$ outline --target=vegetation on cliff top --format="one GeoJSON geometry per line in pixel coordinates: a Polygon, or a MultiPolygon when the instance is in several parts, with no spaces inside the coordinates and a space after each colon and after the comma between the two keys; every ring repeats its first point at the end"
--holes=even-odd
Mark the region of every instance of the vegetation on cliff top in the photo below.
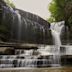
{"type": "Polygon", "coordinates": [[[65,24],[69,26],[70,27],[71,27],[72,21],[72,0],[52,0],[51,4],[50,2],[49,10],[51,13],[51,15],[49,19],[47,20],[51,23],[52,22],[65,21],[65,24]]]}
{"type": "Polygon", "coordinates": [[[12,6],[10,7],[15,8],[15,6],[13,2],[11,1],[13,0],[4,0],[8,6],[12,6]]]}

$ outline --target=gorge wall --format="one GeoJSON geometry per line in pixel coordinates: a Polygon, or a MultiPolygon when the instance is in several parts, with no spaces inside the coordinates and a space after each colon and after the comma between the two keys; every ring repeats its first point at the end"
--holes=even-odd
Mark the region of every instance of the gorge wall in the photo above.
{"type": "MultiPolygon", "coordinates": [[[[13,8],[9,6],[2,0],[0,2],[0,40],[4,42],[11,42],[22,43],[20,42],[27,43],[41,44],[45,44],[52,45],[54,44],[53,41],[54,43],[53,39],[53,35],[52,37],[50,26],[51,26],[50,23],[49,23],[37,15],[24,11],[19,9],[13,8]]],[[[61,30],[60,36],[61,44],[64,45],[71,45],[72,43],[72,25],[69,29],[69,27],[65,25],[65,24],[64,22],[64,26],[61,30]]],[[[63,24],[59,24],[58,27],[58,28],[62,27],[61,26],[59,26],[63,24]]],[[[55,25],[56,26],[58,23],[55,24],[55,25]]]]}
{"type": "Polygon", "coordinates": [[[0,3],[0,14],[1,12],[0,16],[1,14],[0,25],[0,40],[6,42],[18,42],[29,43],[44,44],[49,44],[49,45],[53,44],[52,39],[52,37],[50,29],[50,23],[49,23],[40,17],[36,15],[22,10],[13,8],[8,6],[3,0],[1,0],[0,3]]]}

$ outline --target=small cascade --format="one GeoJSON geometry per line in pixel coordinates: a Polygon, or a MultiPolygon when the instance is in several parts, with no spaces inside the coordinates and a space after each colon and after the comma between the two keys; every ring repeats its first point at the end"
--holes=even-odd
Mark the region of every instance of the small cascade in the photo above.
{"type": "Polygon", "coordinates": [[[37,57],[35,56],[33,56],[32,52],[33,54],[33,50],[24,50],[24,53],[19,54],[19,57],[17,66],[20,67],[36,67],[37,65],[37,57]],[[22,59],[21,60],[21,58],[22,58],[22,59]]]}
{"type": "Polygon", "coordinates": [[[48,53],[50,51],[47,51],[51,48],[50,47],[46,48],[42,47],[44,48],[40,47],[38,48],[40,49],[34,50],[35,49],[29,50],[23,50],[19,49],[21,50],[16,50],[15,53],[15,55],[0,55],[0,68],[8,68],[21,67],[33,68],[34,67],[49,67],[51,63],[50,60],[51,62],[50,58],[51,59],[49,55],[50,55],[52,54],[48,53]]]}

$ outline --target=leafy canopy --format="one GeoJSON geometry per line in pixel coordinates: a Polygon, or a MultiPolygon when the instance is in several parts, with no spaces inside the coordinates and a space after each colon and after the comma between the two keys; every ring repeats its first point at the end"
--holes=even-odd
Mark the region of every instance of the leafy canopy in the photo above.
{"type": "Polygon", "coordinates": [[[54,0],[50,3],[49,10],[51,13],[51,15],[49,19],[47,20],[50,22],[55,22],[56,20],[56,22],[64,20],[66,23],[66,24],[70,25],[72,22],[72,0],[54,0]]]}
{"type": "Polygon", "coordinates": [[[13,8],[15,8],[15,6],[12,1],[13,0],[4,0],[7,4],[8,5],[12,7],[13,8]]]}

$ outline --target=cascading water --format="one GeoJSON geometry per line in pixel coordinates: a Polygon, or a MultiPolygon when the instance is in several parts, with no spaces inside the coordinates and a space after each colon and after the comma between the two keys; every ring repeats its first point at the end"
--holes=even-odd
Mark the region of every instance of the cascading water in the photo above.
{"type": "Polygon", "coordinates": [[[54,46],[49,45],[51,46],[48,45],[52,43],[49,42],[51,42],[50,39],[52,40],[50,36],[51,36],[50,33],[49,26],[48,22],[47,22],[35,15],[19,10],[15,10],[8,8],[10,7],[3,6],[4,13],[3,14],[4,21],[5,21],[7,22],[3,24],[9,24],[7,23],[11,24],[11,37],[12,41],[13,39],[18,41],[19,42],[21,41],[25,42],[40,43],[45,44],[45,43],[48,39],[48,44],[47,46],[44,45],[40,46],[39,44],[38,49],[34,50],[36,49],[29,50],[28,48],[28,50],[22,49],[19,50],[15,50],[15,55],[0,55],[0,68],[19,67],[44,67],[56,66],[60,66],[60,58],[61,60],[60,56],[61,58],[60,48],[61,44],[60,35],[62,31],[62,29],[64,26],[64,21],[56,23],[51,24],[51,33],[53,38],[54,46]],[[46,36],[48,36],[47,39],[46,41],[46,36]],[[9,18],[9,20],[6,19],[9,18]],[[12,25],[11,23],[12,21],[12,25]],[[47,29],[47,33],[46,31],[47,29]]]}
{"type": "MultiPolygon", "coordinates": [[[[3,64],[0,64],[0,68],[13,67],[28,67],[26,68],[33,67],[48,67],[52,66],[53,67],[60,66],[60,48],[61,44],[60,37],[61,31],[64,26],[64,21],[61,22],[53,24],[51,24],[51,30],[55,45],[53,46],[45,46],[41,45],[43,46],[38,46],[38,49],[37,50],[31,49],[33,50],[20,50],[22,49],[18,50],[15,50],[15,55],[13,56],[11,55],[7,56],[9,55],[5,56],[2,56],[1,54],[0,58],[0,62],[3,64]]],[[[44,32],[46,31],[42,31],[44,32]]],[[[46,33],[42,33],[44,34],[46,33]]]]}
{"type": "Polygon", "coordinates": [[[21,39],[21,27],[22,29],[21,25],[22,27],[21,20],[21,16],[18,11],[15,11],[17,15],[18,19],[18,41],[22,40],[21,39]]]}
{"type": "Polygon", "coordinates": [[[60,64],[61,61],[59,60],[61,59],[60,56],[61,55],[60,50],[61,44],[60,35],[62,31],[62,29],[64,26],[64,21],[56,23],[52,23],[51,26],[51,30],[54,42],[55,46],[54,50],[53,48],[54,52],[53,59],[53,63],[51,63],[55,66],[60,66],[61,62],[60,64]]]}

